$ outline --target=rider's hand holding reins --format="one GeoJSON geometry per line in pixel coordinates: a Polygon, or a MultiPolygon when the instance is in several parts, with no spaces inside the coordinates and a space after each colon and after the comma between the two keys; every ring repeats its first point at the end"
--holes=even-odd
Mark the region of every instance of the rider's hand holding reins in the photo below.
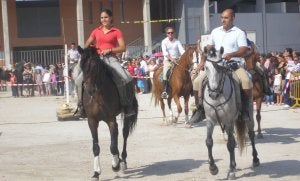
{"type": "Polygon", "coordinates": [[[112,48],[108,48],[110,49],[106,49],[101,52],[102,55],[108,55],[112,52],[112,48]]]}

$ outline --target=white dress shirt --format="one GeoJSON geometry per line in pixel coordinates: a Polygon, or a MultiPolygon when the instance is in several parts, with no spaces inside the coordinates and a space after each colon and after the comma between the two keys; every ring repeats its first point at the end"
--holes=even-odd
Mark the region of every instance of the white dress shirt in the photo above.
{"type": "MultiPolygon", "coordinates": [[[[212,31],[210,40],[208,42],[209,45],[214,45],[216,49],[216,50],[220,50],[221,47],[225,48],[224,49],[224,54],[227,53],[231,53],[237,51],[241,47],[247,47],[247,41],[245,33],[241,30],[235,26],[234,26],[226,32],[223,28],[223,26],[221,26],[216,28],[212,31]]],[[[239,57],[233,57],[232,60],[241,61],[243,62],[244,60],[243,58],[239,57]]]]}
{"type": "Polygon", "coordinates": [[[180,41],[174,38],[171,42],[167,36],[166,38],[162,40],[161,46],[163,54],[165,60],[169,58],[165,57],[168,55],[173,58],[176,59],[180,58],[180,57],[185,51],[180,41]]]}

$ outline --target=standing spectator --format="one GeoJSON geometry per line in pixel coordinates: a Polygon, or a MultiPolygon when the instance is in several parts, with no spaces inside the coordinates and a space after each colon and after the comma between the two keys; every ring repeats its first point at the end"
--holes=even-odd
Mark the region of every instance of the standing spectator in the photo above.
{"type": "Polygon", "coordinates": [[[284,87],[284,97],[283,97],[285,105],[284,106],[285,108],[289,108],[291,106],[292,102],[290,98],[289,89],[290,91],[290,86],[289,81],[291,74],[292,71],[296,65],[295,64],[294,60],[292,58],[292,54],[293,50],[290,48],[286,48],[284,52],[284,56],[286,60],[287,64],[286,68],[285,66],[286,73],[284,87]]]}
{"type": "Polygon", "coordinates": [[[17,78],[14,72],[12,70],[10,73],[10,81],[12,92],[12,96],[16,98],[16,97],[20,96],[18,94],[18,89],[16,83],[17,85],[17,78]]]}
{"type": "Polygon", "coordinates": [[[158,67],[157,63],[156,65],[156,60],[153,58],[152,57],[148,66],[149,75],[151,82],[152,85],[153,81],[152,83],[153,79],[154,72],[158,67]]]}
{"type": "Polygon", "coordinates": [[[282,90],[282,76],[279,72],[278,68],[275,68],[275,72],[274,81],[273,87],[275,95],[276,95],[277,105],[281,105],[282,103],[282,97],[283,99],[282,90]]]}
{"type": "Polygon", "coordinates": [[[43,78],[42,71],[41,69],[36,69],[36,73],[35,80],[37,87],[37,89],[40,97],[41,96],[43,95],[43,88],[42,86],[43,82],[42,84],[43,79],[41,78],[43,78]]]}
{"type": "Polygon", "coordinates": [[[145,79],[144,76],[145,76],[145,72],[143,68],[141,66],[140,62],[137,62],[136,69],[137,80],[137,84],[138,90],[137,89],[138,94],[142,94],[145,93],[144,88],[145,87],[144,82],[143,80],[145,79]]]}
{"type": "Polygon", "coordinates": [[[57,96],[57,76],[55,70],[55,69],[51,71],[51,94],[55,96],[57,96]]]}
{"type": "Polygon", "coordinates": [[[29,64],[26,64],[24,68],[23,75],[23,79],[25,86],[25,93],[27,97],[31,96],[32,94],[33,88],[32,90],[33,82],[33,73],[32,69],[29,64]]]}
{"type": "Polygon", "coordinates": [[[137,80],[135,72],[136,67],[135,60],[136,59],[129,59],[127,63],[126,70],[127,68],[127,70],[133,78],[133,81],[135,92],[137,91],[137,80]]]}
{"type": "Polygon", "coordinates": [[[44,71],[43,78],[43,83],[45,86],[45,95],[48,96],[51,94],[51,84],[50,86],[51,76],[50,72],[47,67],[44,71]]]}
{"type": "Polygon", "coordinates": [[[75,46],[76,45],[75,43],[71,43],[71,47],[68,51],[67,54],[68,58],[68,62],[70,66],[69,66],[70,68],[73,64],[77,63],[80,57],[80,55],[78,51],[75,46]]]}
{"type": "Polygon", "coordinates": [[[57,86],[58,94],[62,96],[64,95],[64,86],[65,82],[64,81],[64,77],[63,72],[64,68],[63,68],[61,63],[58,63],[57,66],[57,79],[58,81],[57,86]]]}
{"type": "Polygon", "coordinates": [[[144,79],[142,79],[144,87],[143,92],[144,93],[148,93],[149,91],[148,81],[149,79],[145,77],[149,75],[148,66],[148,65],[147,61],[149,60],[149,56],[147,55],[146,55],[141,59],[140,63],[140,67],[144,70],[144,79]]]}
{"type": "Polygon", "coordinates": [[[70,77],[69,82],[69,92],[70,94],[74,92],[75,83],[73,79],[72,78],[72,72],[75,66],[78,62],[79,58],[80,60],[80,55],[78,51],[75,46],[75,43],[71,43],[71,49],[69,49],[67,53],[68,59],[68,76],[70,77]]]}

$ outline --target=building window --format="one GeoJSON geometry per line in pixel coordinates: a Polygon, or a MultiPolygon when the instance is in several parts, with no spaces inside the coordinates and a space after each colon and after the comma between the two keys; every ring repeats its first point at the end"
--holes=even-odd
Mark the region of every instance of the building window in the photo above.
{"type": "Polygon", "coordinates": [[[89,24],[93,24],[93,5],[92,0],[89,0],[88,4],[89,12],[88,11],[89,15],[89,24]]]}
{"type": "Polygon", "coordinates": [[[113,13],[113,0],[109,0],[109,3],[110,9],[113,13]]]}
{"type": "Polygon", "coordinates": [[[61,28],[60,15],[59,0],[28,0],[26,1],[16,0],[17,27],[18,38],[23,38],[46,37],[57,37],[61,35],[61,28]]]}
{"type": "Polygon", "coordinates": [[[125,21],[124,12],[124,0],[120,0],[120,18],[121,22],[124,22],[125,21]]]}
{"type": "Polygon", "coordinates": [[[99,12],[100,13],[103,9],[103,4],[102,0],[99,0],[99,10],[98,8],[99,12]]]}

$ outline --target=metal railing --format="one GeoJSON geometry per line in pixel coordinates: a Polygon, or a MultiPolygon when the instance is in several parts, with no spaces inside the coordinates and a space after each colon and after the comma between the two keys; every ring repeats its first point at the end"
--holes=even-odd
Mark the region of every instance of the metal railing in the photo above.
{"type": "Polygon", "coordinates": [[[300,107],[300,73],[292,73],[292,75],[290,81],[290,98],[295,100],[295,104],[290,108],[294,108],[298,106],[300,107]]]}
{"type": "Polygon", "coordinates": [[[62,49],[54,49],[50,50],[37,50],[19,51],[13,51],[13,60],[17,62],[22,61],[22,60],[29,61],[33,63],[39,63],[43,65],[48,65],[55,64],[60,62],[64,62],[64,50],[62,49]]]}

